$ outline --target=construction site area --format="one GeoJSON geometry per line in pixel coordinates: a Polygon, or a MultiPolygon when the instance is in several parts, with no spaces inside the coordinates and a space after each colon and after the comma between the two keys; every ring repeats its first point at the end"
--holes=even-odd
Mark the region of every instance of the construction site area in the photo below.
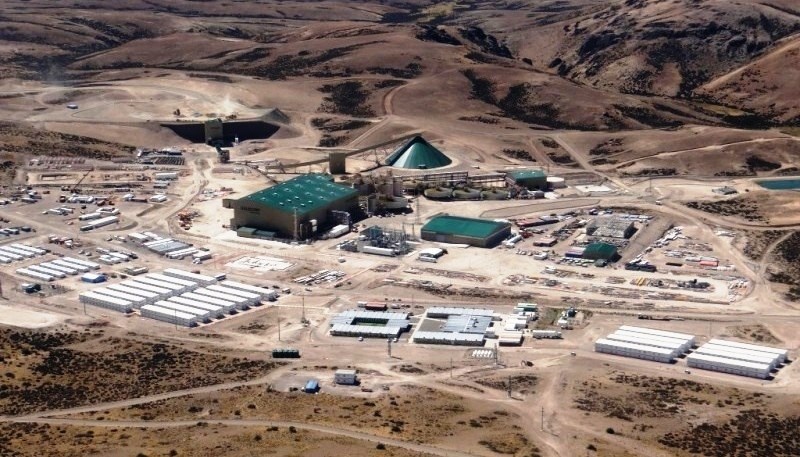
{"type": "MultiPolygon", "coordinates": [[[[350,7],[286,1],[278,17],[205,30],[205,13],[188,13],[179,35],[156,47],[178,46],[187,35],[209,36],[191,51],[206,64],[224,55],[231,72],[137,64],[138,48],[111,57],[101,52],[73,65],[80,84],[10,80],[0,84],[0,111],[19,123],[3,128],[0,177],[0,362],[0,455],[254,455],[266,448],[278,455],[498,457],[796,455],[800,369],[800,219],[795,136],[777,128],[742,129],[708,121],[711,103],[685,119],[687,107],[657,109],[687,123],[641,124],[645,101],[633,89],[611,103],[587,84],[565,87],[557,101],[576,91],[590,106],[570,106],[569,119],[547,124],[560,113],[548,100],[520,118],[520,106],[546,96],[555,73],[529,72],[526,60],[475,56],[502,43],[471,28],[443,28],[421,22],[407,31],[400,7],[366,4],[341,28],[318,19],[350,7]],[[364,67],[346,56],[369,48],[380,39],[405,59],[403,68],[364,67]],[[245,39],[245,28],[272,21],[298,25],[290,39],[271,31],[245,39]],[[760,443],[752,430],[775,439],[760,453],[735,452],[734,441],[760,443]],[[451,40],[483,43],[448,60],[451,40]],[[377,10],[396,21],[365,29],[377,10]],[[267,59],[272,62],[238,74],[238,66],[267,59]],[[307,8],[316,11],[309,23],[292,17],[307,8]],[[333,49],[314,48],[322,40],[339,43],[333,49]],[[780,143],[773,158],[761,151],[780,143]]],[[[460,5],[432,5],[412,18],[432,17],[460,5]]],[[[155,39],[145,32],[126,46],[155,39]]],[[[557,26],[581,30],[570,17],[557,26]]],[[[541,6],[560,16],[562,5],[541,6]]],[[[204,12],[213,3],[187,6],[204,12]]]]}

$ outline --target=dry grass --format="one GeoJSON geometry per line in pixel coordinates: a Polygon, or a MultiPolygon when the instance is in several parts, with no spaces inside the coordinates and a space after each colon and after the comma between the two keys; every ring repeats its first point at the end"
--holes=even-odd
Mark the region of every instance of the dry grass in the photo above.
{"type": "Polygon", "coordinates": [[[725,332],[728,335],[745,340],[763,344],[770,344],[774,345],[783,343],[783,341],[776,337],[767,327],[762,324],[752,324],[748,325],[743,325],[726,327],[725,332]]]}

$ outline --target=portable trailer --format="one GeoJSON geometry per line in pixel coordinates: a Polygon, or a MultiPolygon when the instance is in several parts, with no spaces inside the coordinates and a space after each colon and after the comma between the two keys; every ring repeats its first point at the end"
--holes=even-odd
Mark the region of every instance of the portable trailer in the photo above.
{"type": "Polygon", "coordinates": [[[693,335],[661,330],[653,329],[642,327],[624,325],[620,327],[619,326],[619,330],[634,331],[633,332],[650,334],[656,336],[662,336],[683,339],[690,342],[693,346],[695,343],[695,336],[693,335]]]}
{"type": "Polygon", "coordinates": [[[175,251],[173,251],[166,254],[166,258],[173,260],[180,260],[187,256],[197,253],[199,249],[191,247],[175,251]]]}
{"type": "Polygon", "coordinates": [[[73,269],[81,273],[85,273],[91,271],[88,267],[81,265],[76,264],[63,261],[61,259],[57,259],[49,262],[51,264],[73,269]]]}
{"type": "Polygon", "coordinates": [[[29,252],[39,256],[45,255],[48,252],[43,249],[23,244],[18,243],[14,243],[9,245],[11,247],[29,252]]]}
{"type": "Polygon", "coordinates": [[[727,349],[723,346],[703,345],[692,353],[703,354],[718,357],[727,358],[735,360],[742,361],[765,364],[769,365],[771,369],[777,368],[778,363],[777,356],[763,353],[758,353],[754,354],[750,353],[731,350],[736,348],[729,348],[727,349]]]}
{"type": "Polygon", "coordinates": [[[84,266],[91,269],[96,270],[100,269],[100,265],[94,262],[74,258],[70,257],[63,257],[59,260],[66,262],[84,266]]]}
{"type": "Polygon", "coordinates": [[[207,300],[213,297],[201,296],[203,299],[201,300],[187,296],[190,294],[185,294],[181,296],[173,297],[176,301],[192,305],[191,303],[202,303],[211,306],[220,307],[223,313],[229,313],[233,312],[236,308],[236,304],[232,302],[218,300],[214,302],[207,300]]]}
{"type": "Polygon", "coordinates": [[[165,275],[185,279],[196,282],[204,286],[215,284],[217,283],[217,279],[211,276],[193,273],[186,271],[178,269],[172,268],[168,268],[163,271],[164,276],[165,275]]]}
{"type": "Polygon", "coordinates": [[[28,265],[27,269],[45,274],[47,274],[59,279],[63,279],[66,278],[66,274],[62,272],[37,265],[28,265]]]}
{"type": "Polygon", "coordinates": [[[133,280],[130,280],[119,283],[119,284],[133,289],[150,292],[158,295],[160,299],[165,299],[173,295],[173,291],[171,290],[147,284],[134,282],[133,280]]]}
{"type": "Polygon", "coordinates": [[[91,221],[86,225],[92,227],[92,229],[100,228],[109,225],[119,222],[119,217],[115,216],[108,216],[95,220],[91,221]]]}
{"type": "Polygon", "coordinates": [[[56,278],[50,275],[30,270],[26,268],[20,268],[14,271],[18,274],[45,281],[52,281],[56,278]]]}
{"type": "Polygon", "coordinates": [[[84,292],[79,295],[79,300],[81,303],[104,308],[124,313],[130,313],[133,309],[133,304],[127,301],[117,298],[96,293],[92,291],[84,292]]]}
{"type": "Polygon", "coordinates": [[[735,347],[763,352],[773,353],[778,355],[778,359],[782,364],[788,359],[788,351],[784,349],[738,342],[717,339],[715,338],[707,342],[710,344],[714,344],[735,347]]]}
{"type": "Polygon", "coordinates": [[[221,284],[214,285],[208,286],[205,289],[212,291],[219,292],[234,296],[239,297],[245,298],[251,300],[251,306],[257,306],[261,304],[261,296],[258,294],[228,287],[221,284]]]}
{"type": "Polygon", "coordinates": [[[29,251],[16,248],[9,246],[2,246],[0,249],[1,250],[12,253],[25,258],[33,258],[38,255],[34,253],[29,251]]]}
{"type": "Polygon", "coordinates": [[[220,306],[207,303],[184,298],[180,297],[171,297],[165,301],[167,301],[185,305],[208,311],[210,313],[210,317],[215,318],[224,318],[226,313],[224,308],[220,306]]]}
{"type": "Polygon", "coordinates": [[[11,263],[12,261],[13,260],[9,258],[4,256],[0,256],[0,263],[7,264],[11,263]]]}
{"type": "Polygon", "coordinates": [[[185,286],[172,282],[167,282],[160,280],[158,280],[146,276],[142,277],[137,277],[130,280],[140,283],[148,284],[153,285],[157,287],[165,288],[173,291],[173,296],[178,295],[187,291],[185,286]]]}
{"type": "Polygon", "coordinates": [[[79,271],[73,268],[65,267],[51,262],[40,263],[39,266],[64,273],[68,275],[77,275],[79,271]]]}
{"type": "Polygon", "coordinates": [[[192,292],[181,295],[182,299],[183,298],[199,301],[223,307],[229,313],[237,308],[237,303],[225,300],[223,300],[192,292]]]}
{"type": "Polygon", "coordinates": [[[0,255],[1,255],[12,260],[13,261],[19,261],[25,259],[23,256],[7,251],[4,251],[1,247],[0,250],[0,255]]]}
{"type": "Polygon", "coordinates": [[[134,308],[138,308],[147,303],[146,298],[140,296],[117,291],[109,289],[104,287],[102,288],[93,289],[92,292],[102,295],[111,297],[130,302],[134,308]]]}
{"type": "Polygon", "coordinates": [[[209,290],[205,288],[200,288],[192,292],[197,294],[204,295],[209,297],[232,302],[236,303],[238,309],[245,309],[252,306],[252,300],[246,298],[209,290]]]}
{"type": "MultiPolygon", "coordinates": [[[[727,346],[709,342],[701,346],[698,350],[702,349],[723,351],[746,356],[768,358],[774,361],[775,366],[781,364],[780,358],[780,354],[772,352],[765,352],[733,346],[727,346]]],[[[744,358],[739,360],[745,360],[744,358]]]]}
{"type": "Polygon", "coordinates": [[[177,311],[195,315],[198,321],[206,322],[210,320],[211,312],[205,309],[189,306],[174,302],[165,300],[156,302],[155,305],[161,307],[177,311]]]}
{"type": "Polygon", "coordinates": [[[131,258],[127,255],[117,252],[111,252],[107,255],[117,258],[121,261],[123,262],[127,262],[131,260],[131,258]]]}
{"type": "Polygon", "coordinates": [[[597,352],[654,361],[664,363],[670,363],[674,360],[673,351],[669,349],[611,340],[602,338],[595,341],[595,351],[597,352]]]}
{"type": "Polygon", "coordinates": [[[680,345],[672,342],[666,342],[658,340],[640,337],[633,337],[625,335],[611,334],[605,337],[606,339],[614,341],[629,343],[666,349],[670,350],[672,357],[676,357],[682,353],[680,345]]]}
{"type": "Polygon", "coordinates": [[[78,217],[79,221],[87,221],[99,219],[103,217],[104,216],[102,213],[98,212],[92,212],[94,213],[89,213],[81,215],[78,217]]]}
{"type": "Polygon", "coordinates": [[[161,281],[173,283],[181,285],[185,287],[186,291],[190,291],[194,290],[199,287],[198,283],[193,281],[172,277],[157,273],[150,273],[144,277],[146,277],[161,281]]]}
{"type": "Polygon", "coordinates": [[[154,305],[145,305],[140,310],[141,316],[143,317],[183,326],[188,327],[192,327],[196,325],[197,321],[197,316],[187,313],[154,305]]]}
{"type": "Polygon", "coordinates": [[[235,289],[257,294],[261,296],[262,300],[266,300],[273,301],[277,298],[277,292],[273,290],[234,281],[227,280],[221,283],[222,286],[235,289]]]}
{"type": "Polygon", "coordinates": [[[686,357],[688,367],[697,368],[726,373],[763,379],[767,379],[770,375],[771,369],[769,365],[743,361],[719,357],[703,354],[692,353],[686,357]]]}
{"type": "Polygon", "coordinates": [[[140,297],[145,300],[145,304],[151,304],[156,302],[160,300],[160,295],[155,293],[139,289],[137,289],[120,284],[112,284],[107,286],[104,288],[118,292],[123,293],[134,296],[140,297]]]}
{"type": "Polygon", "coordinates": [[[688,352],[692,347],[690,342],[684,339],[639,333],[625,330],[618,330],[612,334],[623,336],[627,336],[637,338],[647,338],[651,340],[660,341],[674,344],[681,349],[681,352],[688,352]]]}

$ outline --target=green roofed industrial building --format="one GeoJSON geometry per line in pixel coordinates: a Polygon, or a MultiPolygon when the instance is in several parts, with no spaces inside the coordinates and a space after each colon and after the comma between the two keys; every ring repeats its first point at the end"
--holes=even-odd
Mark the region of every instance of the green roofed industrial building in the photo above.
{"type": "Polygon", "coordinates": [[[602,260],[608,262],[616,261],[619,257],[617,247],[611,244],[605,243],[590,243],[585,249],[582,256],[584,259],[595,260],[602,260]]]}
{"type": "Polygon", "coordinates": [[[548,186],[547,177],[546,173],[542,170],[538,169],[525,169],[523,170],[515,170],[507,172],[506,179],[509,184],[524,187],[529,190],[547,190],[548,186]]]}
{"type": "Polygon", "coordinates": [[[354,189],[344,185],[334,183],[328,174],[305,174],[238,199],[223,199],[223,207],[235,210],[230,225],[231,230],[238,230],[244,228],[268,233],[272,232],[277,237],[305,239],[343,221],[334,217],[332,211],[340,211],[355,215],[359,210],[358,192],[354,189]]]}
{"type": "Polygon", "coordinates": [[[443,153],[420,136],[415,136],[397,149],[392,154],[388,156],[385,163],[389,166],[408,169],[431,169],[443,167],[451,164],[452,160],[443,153]]]}
{"type": "Polygon", "coordinates": [[[421,236],[424,240],[456,244],[466,244],[479,247],[494,247],[509,236],[511,232],[511,224],[507,222],[444,215],[433,218],[421,228],[421,236]]]}

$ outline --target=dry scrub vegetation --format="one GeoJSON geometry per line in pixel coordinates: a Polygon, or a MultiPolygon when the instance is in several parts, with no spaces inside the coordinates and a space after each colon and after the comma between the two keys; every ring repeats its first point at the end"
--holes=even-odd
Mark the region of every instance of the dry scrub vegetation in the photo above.
{"type": "Polygon", "coordinates": [[[355,457],[379,455],[383,457],[412,457],[428,455],[380,444],[380,449],[373,443],[309,431],[274,427],[229,427],[214,425],[198,424],[190,427],[160,428],[151,430],[139,428],[120,429],[113,427],[54,426],[46,424],[19,424],[0,424],[0,455],[7,457],[83,457],[87,455],[105,455],[138,457],[185,456],[205,456],[250,457],[256,455],[314,456],[345,455],[355,457]]]}
{"type": "Polygon", "coordinates": [[[144,342],[105,336],[103,331],[38,332],[0,329],[0,360],[3,372],[0,381],[0,414],[16,415],[44,410],[67,408],[101,402],[113,401],[230,381],[249,379],[264,375],[277,365],[270,362],[196,352],[165,344],[144,342]]]}

